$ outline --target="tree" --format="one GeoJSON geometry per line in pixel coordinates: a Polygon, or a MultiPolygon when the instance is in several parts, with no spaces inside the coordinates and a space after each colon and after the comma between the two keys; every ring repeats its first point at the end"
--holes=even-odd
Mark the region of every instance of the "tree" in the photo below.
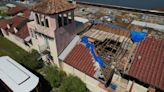
{"type": "Polygon", "coordinates": [[[40,56],[38,52],[36,50],[32,50],[31,53],[29,53],[24,55],[23,54],[21,59],[20,57],[20,63],[24,65],[33,70],[39,69],[43,67],[43,65],[44,65],[42,60],[38,60],[39,56],[40,56]]]}
{"type": "Polygon", "coordinates": [[[51,86],[56,88],[60,87],[62,82],[66,76],[65,72],[64,72],[58,68],[56,67],[58,66],[51,65],[47,65],[49,66],[45,66],[42,70],[43,74],[45,78],[45,79],[49,81],[51,86]]]}
{"type": "Polygon", "coordinates": [[[66,77],[63,81],[61,86],[59,90],[61,90],[58,92],[87,92],[87,89],[85,84],[77,77],[70,75],[71,76],[66,77]]]}

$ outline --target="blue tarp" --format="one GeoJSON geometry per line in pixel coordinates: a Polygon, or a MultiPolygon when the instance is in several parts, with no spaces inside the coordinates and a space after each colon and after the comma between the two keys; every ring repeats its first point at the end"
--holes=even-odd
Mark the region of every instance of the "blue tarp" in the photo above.
{"type": "Polygon", "coordinates": [[[103,60],[102,61],[101,57],[97,56],[94,50],[94,45],[92,43],[88,42],[88,38],[89,37],[85,36],[81,38],[81,42],[82,42],[87,46],[85,47],[89,48],[96,62],[99,62],[97,63],[101,66],[99,67],[105,68],[105,66],[103,60]]]}
{"type": "Polygon", "coordinates": [[[146,33],[144,32],[132,31],[131,32],[131,40],[134,42],[139,42],[143,40],[146,36],[146,33]]]}
{"type": "Polygon", "coordinates": [[[146,37],[147,33],[144,32],[134,31],[128,29],[114,24],[105,24],[102,22],[93,21],[94,24],[101,24],[115,28],[120,28],[121,29],[128,30],[130,32],[131,36],[131,40],[134,42],[140,42],[141,41],[146,37]]]}

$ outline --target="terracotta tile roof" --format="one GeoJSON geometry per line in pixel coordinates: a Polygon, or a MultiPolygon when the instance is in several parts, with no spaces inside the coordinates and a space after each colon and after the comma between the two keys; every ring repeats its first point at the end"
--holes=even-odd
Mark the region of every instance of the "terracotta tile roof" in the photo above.
{"type": "Polygon", "coordinates": [[[69,10],[74,9],[75,9],[76,6],[75,5],[70,3],[65,0],[42,0],[42,1],[38,3],[33,6],[32,7],[31,9],[36,12],[37,12],[45,14],[51,14],[58,13],[69,10]]]}
{"type": "Polygon", "coordinates": [[[0,28],[6,29],[7,28],[7,24],[11,23],[9,22],[11,21],[3,19],[1,20],[0,21],[0,28]]]}
{"type": "Polygon", "coordinates": [[[20,12],[23,12],[26,8],[16,5],[18,6],[11,8],[9,8],[8,13],[10,15],[15,15],[20,12]]]}
{"type": "Polygon", "coordinates": [[[30,14],[31,11],[29,9],[25,9],[27,10],[23,11],[23,16],[27,18],[29,18],[30,14]]]}
{"type": "Polygon", "coordinates": [[[12,23],[11,27],[16,27],[20,25],[23,21],[27,21],[28,19],[24,17],[18,16],[16,16],[11,19],[12,23]]]}
{"type": "Polygon", "coordinates": [[[96,71],[94,70],[95,68],[93,59],[89,49],[85,47],[86,46],[81,43],[80,43],[78,44],[77,44],[69,54],[64,61],[66,63],[70,65],[84,73],[92,77],[94,77],[94,75],[96,71]]]}
{"type": "Polygon", "coordinates": [[[24,39],[29,36],[29,34],[28,30],[27,25],[26,25],[22,27],[15,35],[23,39],[24,39]]]}
{"type": "Polygon", "coordinates": [[[133,77],[138,79],[143,82],[147,83],[163,90],[164,90],[164,39],[155,39],[155,37],[149,37],[140,42],[138,49],[136,53],[133,61],[129,71],[128,74],[133,77]]]}
{"type": "Polygon", "coordinates": [[[2,25],[2,27],[6,28],[5,30],[7,31],[5,32],[9,32],[16,35],[17,36],[23,39],[24,39],[29,36],[28,27],[27,29],[27,24],[26,24],[28,20],[27,18],[19,16],[16,16],[11,19],[9,20],[1,20],[0,23],[0,28],[2,25]],[[10,29],[7,29],[7,28],[8,27],[4,25],[8,25],[6,24],[10,24],[10,29]],[[18,32],[16,33],[15,34],[14,28],[17,28],[18,32]]]}

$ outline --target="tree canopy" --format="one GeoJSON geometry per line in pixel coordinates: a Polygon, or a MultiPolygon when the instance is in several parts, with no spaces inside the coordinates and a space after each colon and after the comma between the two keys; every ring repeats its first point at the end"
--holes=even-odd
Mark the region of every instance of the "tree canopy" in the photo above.
{"type": "Polygon", "coordinates": [[[40,70],[42,71],[40,71],[47,81],[49,81],[50,84],[53,88],[51,92],[87,92],[87,89],[85,83],[82,82],[79,78],[72,75],[65,75],[67,74],[56,66],[54,65],[49,65],[45,66],[45,67],[40,70]]]}
{"type": "Polygon", "coordinates": [[[39,69],[42,67],[43,67],[43,61],[41,60],[36,60],[38,59],[40,55],[39,54],[36,50],[32,50],[31,53],[29,53],[21,56],[23,57],[20,57],[20,63],[28,67],[29,68],[34,70],[39,69]]]}
{"type": "Polygon", "coordinates": [[[63,71],[58,69],[56,66],[50,65],[49,66],[45,66],[42,70],[45,77],[45,79],[47,79],[50,83],[51,86],[57,88],[59,87],[66,76],[65,72],[63,72],[63,71]]]}
{"type": "Polygon", "coordinates": [[[87,92],[87,90],[86,86],[78,77],[70,75],[71,76],[66,77],[62,83],[62,84],[59,90],[61,90],[58,92],[87,92]]]}

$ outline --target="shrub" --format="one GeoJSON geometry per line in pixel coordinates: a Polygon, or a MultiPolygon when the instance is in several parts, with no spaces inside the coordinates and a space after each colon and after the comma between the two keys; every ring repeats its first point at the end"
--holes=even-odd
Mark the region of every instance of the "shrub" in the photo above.
{"type": "Polygon", "coordinates": [[[50,66],[45,66],[42,70],[43,76],[44,74],[45,79],[49,81],[51,86],[57,88],[60,86],[63,80],[66,76],[65,72],[62,71],[57,68],[57,66],[48,65],[50,66]]]}
{"type": "Polygon", "coordinates": [[[27,54],[23,55],[21,59],[20,57],[20,63],[24,65],[33,70],[36,70],[42,68],[43,66],[44,65],[42,60],[36,60],[38,59],[40,55],[39,54],[36,50],[32,50],[32,52],[27,54]]]}
{"type": "Polygon", "coordinates": [[[60,88],[60,92],[87,92],[87,89],[85,84],[77,77],[70,75],[72,76],[69,76],[64,79],[60,88]]]}

